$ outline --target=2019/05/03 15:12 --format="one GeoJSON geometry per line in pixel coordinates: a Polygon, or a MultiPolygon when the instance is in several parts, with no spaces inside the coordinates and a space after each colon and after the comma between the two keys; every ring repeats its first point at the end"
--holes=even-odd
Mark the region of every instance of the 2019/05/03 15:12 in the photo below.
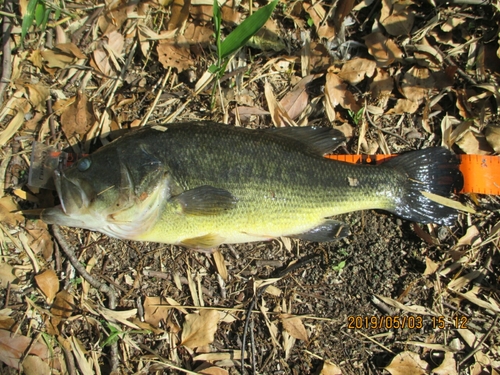
{"type": "MultiPolygon", "coordinates": [[[[390,316],[386,315],[374,316],[348,316],[348,329],[420,329],[424,327],[424,316],[416,315],[390,316]]],[[[450,319],[448,319],[443,316],[429,316],[429,322],[433,329],[443,329],[447,328],[456,329],[467,329],[468,318],[466,316],[458,315],[450,319]]]]}

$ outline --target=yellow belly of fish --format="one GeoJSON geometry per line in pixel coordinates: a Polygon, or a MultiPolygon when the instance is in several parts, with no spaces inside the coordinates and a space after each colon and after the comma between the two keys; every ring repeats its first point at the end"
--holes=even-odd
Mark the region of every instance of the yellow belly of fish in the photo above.
{"type": "Polygon", "coordinates": [[[185,215],[179,212],[178,208],[167,206],[157,222],[153,226],[141,233],[134,239],[138,240],[176,244],[194,248],[208,249],[224,243],[241,243],[268,240],[282,236],[292,236],[307,232],[322,224],[328,217],[356,210],[375,208],[384,208],[385,202],[376,200],[377,201],[353,202],[345,202],[337,203],[333,206],[326,206],[310,205],[306,207],[289,207],[271,202],[263,209],[254,208],[250,205],[239,207],[218,215],[185,215]]]}

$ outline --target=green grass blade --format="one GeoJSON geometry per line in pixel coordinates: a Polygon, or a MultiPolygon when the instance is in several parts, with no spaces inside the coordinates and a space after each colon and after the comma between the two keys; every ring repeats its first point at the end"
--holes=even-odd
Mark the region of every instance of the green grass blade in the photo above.
{"type": "Polygon", "coordinates": [[[220,7],[218,3],[218,0],[214,0],[213,3],[213,19],[215,31],[215,35],[218,57],[218,59],[219,65],[222,58],[221,55],[221,41],[220,36],[222,19],[222,15],[220,7]]]}
{"type": "Polygon", "coordinates": [[[35,17],[36,25],[40,27],[41,26],[43,25],[45,19],[46,7],[44,2],[42,1],[37,3],[35,10],[35,17]]]}
{"type": "Polygon", "coordinates": [[[274,0],[267,5],[261,8],[252,14],[233,30],[221,44],[219,55],[222,58],[226,58],[244,45],[266,22],[270,17],[276,6],[279,0],[274,0]]]}
{"type": "Polygon", "coordinates": [[[31,27],[35,18],[35,10],[38,4],[39,0],[30,0],[28,4],[26,13],[23,19],[21,33],[21,44],[23,44],[30,27],[31,27]]]}

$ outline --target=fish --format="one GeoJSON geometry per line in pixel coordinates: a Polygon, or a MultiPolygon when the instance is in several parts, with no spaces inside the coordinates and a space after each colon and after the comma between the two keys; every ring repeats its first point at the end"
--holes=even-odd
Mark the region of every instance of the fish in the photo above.
{"type": "Polygon", "coordinates": [[[453,225],[457,217],[457,210],[423,196],[422,191],[447,197],[460,189],[463,183],[459,158],[448,149],[438,147],[407,152],[379,165],[351,164],[323,157],[345,142],[345,137],[340,131],[327,127],[298,127],[251,129],[204,121],[147,126],[132,131],[83,158],[69,168],[54,171],[54,181],[61,205],[42,210],[41,217],[46,223],[97,231],[119,239],[159,242],[210,251],[220,245],[269,240],[283,236],[318,242],[333,241],[349,235],[349,225],[334,218],[338,215],[354,211],[374,209],[384,210],[414,222],[453,225]]]}

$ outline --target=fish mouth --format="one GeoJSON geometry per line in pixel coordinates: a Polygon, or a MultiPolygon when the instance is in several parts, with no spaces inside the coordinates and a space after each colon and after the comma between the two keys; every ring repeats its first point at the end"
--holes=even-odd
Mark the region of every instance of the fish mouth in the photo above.
{"type": "Polygon", "coordinates": [[[54,181],[57,193],[59,197],[62,210],[66,215],[70,215],[75,214],[88,207],[90,202],[89,194],[79,181],[74,182],[67,178],[63,171],[54,171],[54,181]]]}

